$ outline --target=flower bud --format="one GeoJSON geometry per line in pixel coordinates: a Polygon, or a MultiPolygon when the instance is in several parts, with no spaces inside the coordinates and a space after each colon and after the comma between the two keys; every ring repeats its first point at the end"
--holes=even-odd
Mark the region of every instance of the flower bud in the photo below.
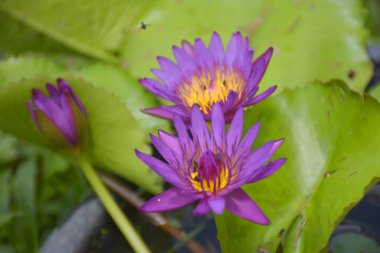
{"type": "Polygon", "coordinates": [[[61,79],[57,79],[57,87],[49,83],[45,85],[50,96],[45,96],[41,90],[37,89],[32,89],[32,100],[26,102],[37,128],[48,138],[55,144],[64,147],[77,147],[82,146],[86,140],[87,130],[87,116],[86,111],[83,105],[68,83],[61,79]]]}

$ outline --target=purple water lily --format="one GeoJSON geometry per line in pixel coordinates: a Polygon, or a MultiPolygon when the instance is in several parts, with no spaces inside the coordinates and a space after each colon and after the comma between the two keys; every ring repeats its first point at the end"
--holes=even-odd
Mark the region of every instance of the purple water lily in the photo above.
{"type": "Polygon", "coordinates": [[[271,47],[253,62],[252,61],[254,53],[252,48],[250,47],[248,38],[243,38],[239,32],[234,33],[225,51],[220,36],[214,31],[208,49],[201,39],[195,39],[194,46],[186,41],[182,43],[182,48],[174,46],[173,51],[177,64],[166,58],[162,57],[157,58],[160,68],[151,71],[163,82],[148,78],[139,79],[143,86],[156,95],[160,97],[173,102],[172,106],[165,105],[157,107],[145,109],[144,112],[164,118],[172,119],[174,114],[178,114],[184,121],[189,121],[191,108],[195,105],[202,111],[206,119],[209,120],[211,110],[214,104],[219,103],[227,121],[231,120],[236,111],[240,108],[253,105],[261,101],[270,95],[275,91],[276,87],[275,85],[257,96],[256,94],[259,88],[258,84],[262,78],[272,55],[273,50],[271,47]]]}
{"type": "Polygon", "coordinates": [[[41,90],[37,89],[32,89],[32,101],[26,101],[28,107],[32,115],[34,121],[39,130],[56,143],[62,145],[77,146],[81,137],[83,128],[86,123],[86,111],[83,105],[68,83],[61,79],[57,79],[57,87],[48,82],[46,86],[49,96],[45,96],[41,90]]]}
{"type": "Polygon", "coordinates": [[[283,142],[283,140],[272,140],[253,150],[250,149],[260,127],[259,123],[252,126],[240,141],[243,129],[243,108],[238,109],[226,134],[225,129],[225,123],[222,108],[219,104],[215,104],[211,113],[211,135],[201,111],[195,105],[192,109],[191,114],[190,136],[187,132],[188,128],[179,116],[175,115],[173,121],[178,137],[159,130],[159,137],[151,136],[152,143],[167,162],[165,162],[136,150],[137,156],[174,187],[154,197],[142,205],[141,210],[147,212],[155,212],[166,211],[182,207],[198,200],[201,200],[193,211],[194,216],[204,214],[211,210],[216,214],[221,214],[224,209],[240,217],[259,224],[269,224],[268,219],[253,200],[240,187],[245,184],[256,182],[269,176],[281,167],[287,159],[281,158],[271,162],[267,162],[283,142]]]}

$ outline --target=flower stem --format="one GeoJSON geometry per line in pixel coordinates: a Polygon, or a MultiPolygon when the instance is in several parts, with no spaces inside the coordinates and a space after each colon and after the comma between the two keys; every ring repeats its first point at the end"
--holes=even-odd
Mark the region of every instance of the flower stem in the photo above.
{"type": "Polygon", "coordinates": [[[108,190],[101,181],[99,177],[90,163],[86,159],[82,158],[83,159],[79,159],[79,163],[87,179],[103,204],[105,208],[124,236],[136,253],[137,252],[142,253],[146,253],[150,252],[148,248],[143,241],[139,235],[135,230],[130,222],[124,214],[113,198],[108,190]]]}

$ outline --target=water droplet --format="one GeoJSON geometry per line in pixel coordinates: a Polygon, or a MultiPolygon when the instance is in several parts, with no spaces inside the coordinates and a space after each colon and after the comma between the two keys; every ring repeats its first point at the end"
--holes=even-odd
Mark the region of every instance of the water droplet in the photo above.
{"type": "Polygon", "coordinates": [[[157,202],[160,202],[161,201],[159,197],[157,200],[157,202]]]}

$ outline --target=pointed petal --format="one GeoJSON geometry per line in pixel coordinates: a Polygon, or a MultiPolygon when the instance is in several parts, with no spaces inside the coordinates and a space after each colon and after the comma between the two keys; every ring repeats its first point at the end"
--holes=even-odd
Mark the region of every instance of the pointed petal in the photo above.
{"type": "Polygon", "coordinates": [[[226,58],[227,66],[231,69],[233,66],[238,60],[239,51],[242,45],[243,41],[242,37],[240,33],[241,32],[237,32],[235,33],[234,33],[230,40],[229,45],[228,43],[226,54],[226,58]]]}
{"type": "Polygon", "coordinates": [[[223,105],[224,112],[225,111],[231,111],[239,101],[239,94],[238,96],[237,92],[230,90],[229,94],[228,94],[226,102],[223,105]]]}
{"type": "Polygon", "coordinates": [[[188,153],[192,151],[194,149],[193,144],[191,140],[187,131],[187,128],[183,121],[182,121],[178,115],[175,115],[173,121],[174,128],[175,128],[178,135],[178,140],[181,146],[183,151],[187,151],[188,153]]]}
{"type": "Polygon", "coordinates": [[[218,33],[217,32],[213,32],[212,37],[210,41],[209,48],[209,52],[215,64],[220,64],[224,62],[224,47],[221,39],[218,33]]]}
{"type": "Polygon", "coordinates": [[[148,90],[154,94],[162,98],[169,100],[171,98],[169,94],[170,94],[166,86],[165,86],[159,82],[153,79],[148,78],[144,78],[139,80],[142,85],[148,90]]]}
{"type": "Polygon", "coordinates": [[[195,39],[194,44],[194,49],[196,54],[197,60],[197,65],[201,67],[203,71],[207,71],[206,72],[211,70],[213,66],[212,58],[209,56],[209,52],[207,48],[202,40],[198,38],[199,39],[195,39]]]}
{"type": "Polygon", "coordinates": [[[207,199],[207,202],[212,211],[216,214],[221,215],[223,213],[225,206],[226,202],[224,197],[216,196],[214,198],[214,196],[207,199]]]}
{"type": "Polygon", "coordinates": [[[192,128],[191,130],[193,135],[194,141],[196,141],[200,144],[202,151],[207,151],[210,147],[210,138],[207,126],[202,112],[195,106],[193,106],[191,113],[191,122],[192,128]]]}
{"type": "Polygon", "coordinates": [[[32,89],[32,99],[35,107],[40,110],[46,113],[47,113],[46,109],[46,105],[45,105],[48,100],[48,98],[46,98],[42,91],[37,89],[32,89]]]}
{"type": "Polygon", "coordinates": [[[172,189],[166,191],[160,194],[155,196],[143,204],[140,208],[141,211],[146,212],[156,212],[167,211],[179,208],[187,205],[195,201],[198,197],[193,195],[188,195],[190,196],[179,194],[176,188],[172,188],[172,189]]]}
{"type": "Polygon", "coordinates": [[[252,180],[253,177],[259,173],[262,166],[273,156],[276,151],[281,145],[283,143],[283,139],[278,140],[270,141],[260,147],[252,151],[246,161],[243,167],[240,172],[239,179],[235,182],[237,186],[244,184],[252,180]]]}
{"type": "Polygon", "coordinates": [[[87,117],[87,113],[84,106],[77,95],[76,94],[68,83],[64,80],[60,78],[57,78],[57,82],[58,88],[61,93],[65,93],[72,97],[72,98],[75,102],[79,108],[82,112],[85,117],[87,117]]]}
{"type": "Polygon", "coordinates": [[[182,157],[182,150],[179,142],[178,137],[175,136],[162,130],[159,130],[158,133],[159,138],[167,145],[170,147],[173,152],[175,152],[177,156],[182,157]]]}
{"type": "Polygon", "coordinates": [[[243,112],[244,114],[243,109],[239,109],[236,113],[232,121],[228,130],[227,136],[227,140],[228,154],[230,155],[232,152],[238,145],[242,134],[244,121],[243,112]]]}
{"type": "Polygon", "coordinates": [[[244,152],[248,151],[251,147],[254,141],[255,140],[260,128],[260,122],[258,122],[250,128],[245,135],[240,144],[239,149],[242,149],[243,153],[244,152]]]}
{"type": "Polygon", "coordinates": [[[201,200],[193,211],[192,214],[195,215],[202,215],[207,213],[211,210],[206,200],[205,199],[201,199],[201,200]]]}
{"type": "Polygon", "coordinates": [[[225,147],[226,144],[222,142],[226,141],[225,140],[225,123],[223,113],[222,111],[219,103],[218,103],[213,106],[211,118],[212,132],[212,143],[214,143],[220,148],[225,147]]]}
{"type": "Polygon", "coordinates": [[[195,57],[195,54],[193,46],[187,41],[182,41],[181,45],[182,45],[183,50],[189,55],[192,57],[195,57]]]}
{"type": "Polygon", "coordinates": [[[50,97],[54,99],[59,103],[59,99],[60,93],[56,87],[50,83],[48,83],[47,82],[46,87],[50,95],[50,97]]]}
{"type": "Polygon", "coordinates": [[[273,48],[269,48],[258,58],[256,59],[252,65],[250,78],[249,79],[249,90],[251,91],[254,87],[258,85],[264,75],[271,57],[273,52],[273,48]]]}
{"type": "Polygon", "coordinates": [[[248,183],[251,183],[256,182],[265,178],[271,175],[275,172],[280,168],[281,168],[286,161],[286,158],[281,158],[267,164],[267,165],[262,167],[259,171],[248,183]]]}
{"type": "Polygon", "coordinates": [[[226,196],[226,204],[225,208],[230,212],[244,219],[260,224],[265,225],[270,223],[269,219],[265,215],[259,207],[250,197],[250,196],[241,189],[238,189],[226,196]]]}
{"type": "Polygon", "coordinates": [[[177,65],[169,59],[165,57],[159,56],[157,58],[157,62],[158,62],[162,70],[166,71],[173,74],[178,73],[179,69],[177,65]]]}
{"type": "Polygon", "coordinates": [[[40,127],[39,124],[36,113],[31,102],[30,101],[26,101],[27,106],[32,116],[33,120],[35,123],[38,129],[40,127]]]}
{"type": "Polygon", "coordinates": [[[151,69],[151,72],[157,77],[168,87],[172,87],[177,83],[178,83],[180,79],[179,79],[178,75],[175,75],[178,73],[174,73],[174,74],[162,69],[151,69]]]}
{"type": "Polygon", "coordinates": [[[156,107],[143,109],[142,111],[145,113],[163,118],[169,119],[172,120],[174,116],[174,114],[178,114],[180,116],[184,118],[188,118],[189,117],[189,113],[182,109],[176,106],[168,106],[164,105],[162,106],[156,107]]]}
{"type": "Polygon", "coordinates": [[[194,73],[197,69],[197,66],[193,57],[194,50],[190,51],[192,52],[192,54],[188,54],[187,51],[175,46],[172,47],[174,48],[172,48],[174,56],[178,64],[181,69],[183,74],[187,75],[188,74],[194,73]]]}
{"type": "Polygon", "coordinates": [[[154,146],[157,150],[162,156],[169,164],[174,166],[178,165],[178,162],[177,157],[173,152],[171,148],[167,145],[159,138],[151,134],[150,133],[150,137],[152,142],[154,146]]]}
{"type": "Polygon", "coordinates": [[[184,186],[183,185],[183,183],[179,178],[176,171],[167,164],[156,158],[141,152],[137,150],[135,150],[136,155],[146,164],[153,170],[162,177],[165,181],[178,187],[184,186]]]}
{"type": "Polygon", "coordinates": [[[244,106],[251,106],[260,102],[270,96],[275,91],[277,87],[275,86],[273,86],[267,89],[267,90],[251,99],[247,100],[244,104],[244,106]]]}

